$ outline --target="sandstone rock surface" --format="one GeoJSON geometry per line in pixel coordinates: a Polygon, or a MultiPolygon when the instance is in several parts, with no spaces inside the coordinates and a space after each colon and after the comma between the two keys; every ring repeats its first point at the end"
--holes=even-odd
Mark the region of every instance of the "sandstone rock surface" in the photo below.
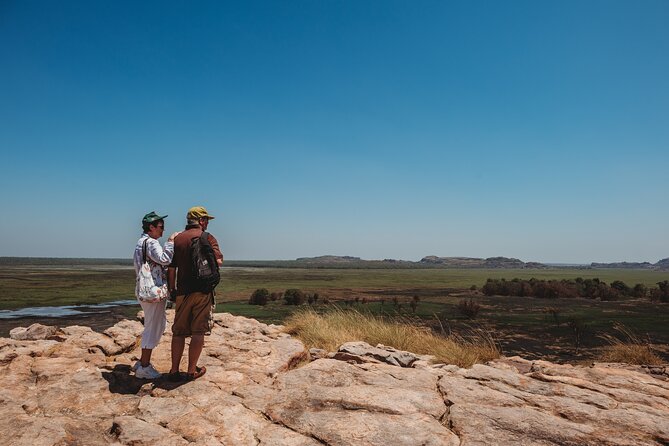
{"type": "Polygon", "coordinates": [[[17,327],[11,330],[10,331],[10,338],[16,340],[44,340],[54,336],[58,333],[58,328],[54,326],[47,326],[37,323],[35,323],[26,328],[24,327],[17,327]]]}
{"type": "MultiPolygon", "coordinates": [[[[338,352],[308,351],[300,341],[282,332],[281,327],[227,314],[217,314],[212,335],[207,340],[201,361],[209,372],[194,382],[174,383],[161,379],[152,382],[135,378],[130,368],[140,353],[137,340],[142,328],[138,321],[123,321],[100,334],[87,327],[33,327],[15,332],[15,339],[0,338],[0,444],[7,445],[350,445],[669,445],[669,380],[637,368],[605,364],[581,367],[510,357],[464,369],[451,365],[430,365],[428,357],[359,342],[344,344],[338,352]]],[[[160,372],[169,370],[169,328],[154,354],[153,363],[160,372]]]]}

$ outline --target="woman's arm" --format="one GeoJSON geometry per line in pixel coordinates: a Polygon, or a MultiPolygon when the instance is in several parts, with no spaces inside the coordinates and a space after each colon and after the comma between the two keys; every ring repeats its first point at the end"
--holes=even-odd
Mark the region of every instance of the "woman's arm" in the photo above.
{"type": "Polygon", "coordinates": [[[166,242],[164,248],[161,246],[159,241],[155,239],[149,238],[147,245],[147,255],[152,261],[161,265],[166,266],[170,264],[172,260],[174,252],[174,243],[171,241],[166,242]]]}

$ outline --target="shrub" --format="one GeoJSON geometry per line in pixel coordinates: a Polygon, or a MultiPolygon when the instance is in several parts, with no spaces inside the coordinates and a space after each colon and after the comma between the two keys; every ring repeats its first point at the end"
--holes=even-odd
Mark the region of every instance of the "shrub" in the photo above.
{"type": "Polygon", "coordinates": [[[297,289],[287,289],[284,293],[283,298],[284,296],[285,303],[289,305],[300,305],[304,302],[305,296],[301,290],[297,289]]]}
{"type": "Polygon", "coordinates": [[[282,293],[280,292],[272,292],[270,295],[270,299],[271,301],[275,301],[282,298],[282,293]]]}
{"type": "Polygon", "coordinates": [[[582,342],[585,335],[588,330],[589,326],[581,317],[571,316],[567,321],[567,326],[571,329],[573,337],[575,348],[575,352],[577,355],[582,342]]]}
{"type": "Polygon", "coordinates": [[[616,290],[622,294],[625,295],[631,295],[633,290],[622,281],[618,280],[612,282],[610,286],[611,288],[616,290]]]}
{"type": "Polygon", "coordinates": [[[487,296],[492,296],[496,294],[498,294],[497,291],[497,282],[492,279],[487,279],[486,283],[481,289],[482,292],[487,296]]]}
{"type": "Polygon", "coordinates": [[[621,292],[614,288],[610,287],[606,287],[606,285],[604,285],[604,287],[600,290],[599,295],[600,300],[605,301],[611,301],[616,300],[620,297],[621,293],[621,292]]]}
{"type": "Polygon", "coordinates": [[[559,308],[555,307],[546,307],[544,311],[546,314],[552,316],[553,319],[555,324],[558,325],[560,324],[559,320],[559,316],[561,312],[559,308]]]}
{"type": "Polygon", "coordinates": [[[464,316],[470,319],[476,318],[481,309],[481,305],[476,302],[472,299],[463,299],[458,303],[457,308],[460,313],[464,316]]]}
{"type": "Polygon", "coordinates": [[[336,308],[320,315],[311,308],[298,310],[284,321],[285,330],[301,339],[308,348],[315,347],[334,352],[342,343],[353,341],[363,341],[373,345],[381,344],[416,353],[434,355],[437,361],[464,367],[469,367],[474,364],[488,361],[499,357],[500,352],[490,334],[482,331],[470,332],[467,337],[453,335],[443,336],[434,333],[430,330],[415,323],[398,322],[381,317],[361,313],[354,310],[336,308]]]}
{"type": "Polygon", "coordinates": [[[669,302],[669,280],[665,280],[657,283],[659,291],[657,294],[658,294],[658,298],[660,302],[664,302],[665,303],[669,302]]]}
{"type": "Polygon", "coordinates": [[[634,287],[632,291],[632,295],[635,297],[640,298],[644,298],[648,294],[648,290],[646,286],[642,284],[638,283],[634,287]]]}
{"type": "Polygon", "coordinates": [[[266,305],[269,297],[269,293],[267,289],[261,288],[263,289],[256,289],[250,297],[249,304],[254,305],[259,305],[263,306],[266,305]]]}

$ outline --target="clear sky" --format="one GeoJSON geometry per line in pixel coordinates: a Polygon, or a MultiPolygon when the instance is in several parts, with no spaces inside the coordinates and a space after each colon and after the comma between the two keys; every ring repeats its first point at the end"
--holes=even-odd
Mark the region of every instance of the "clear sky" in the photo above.
{"type": "Polygon", "coordinates": [[[656,261],[669,255],[669,2],[665,0],[623,1],[356,1],[121,2],[0,0],[0,256],[130,257],[140,231],[140,218],[150,210],[168,214],[167,231],[182,229],[188,207],[203,204],[218,218],[210,224],[228,259],[286,259],[327,254],[417,260],[427,255],[486,257],[498,255],[543,262],[656,261]]]}

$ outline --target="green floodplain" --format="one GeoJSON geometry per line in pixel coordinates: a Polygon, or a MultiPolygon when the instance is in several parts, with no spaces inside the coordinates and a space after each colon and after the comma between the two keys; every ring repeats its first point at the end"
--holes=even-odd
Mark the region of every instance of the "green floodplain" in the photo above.
{"type": "MultiPolygon", "coordinates": [[[[245,262],[228,262],[222,270],[221,283],[217,289],[217,310],[254,318],[270,323],[280,323],[298,307],[286,304],[280,299],[262,306],[248,305],[248,299],[255,289],[264,288],[277,293],[294,287],[309,294],[318,293],[318,300],[311,305],[319,311],[325,311],[333,306],[412,321],[442,332],[464,334],[474,329],[484,329],[497,340],[504,354],[520,354],[526,357],[541,357],[553,360],[578,360],[592,357],[594,350],[605,343],[603,335],[619,335],[615,327],[622,326],[651,343],[661,356],[669,360],[669,304],[653,302],[646,298],[609,301],[581,298],[564,298],[542,299],[530,297],[486,296],[470,287],[482,288],[487,279],[556,279],[597,278],[607,283],[619,280],[632,287],[639,283],[651,288],[659,282],[669,279],[669,272],[652,270],[569,268],[531,269],[363,268],[295,268],[283,263],[273,266],[271,261],[258,266],[245,262]],[[458,306],[465,299],[472,299],[480,305],[480,310],[474,319],[463,316],[458,306]]],[[[91,304],[134,299],[135,271],[127,261],[80,259],[17,259],[1,258],[0,263],[0,285],[4,291],[0,311],[34,307],[91,304]]],[[[122,308],[123,313],[130,317],[139,309],[139,305],[122,308]]],[[[35,322],[29,319],[23,326],[35,322]]]]}

